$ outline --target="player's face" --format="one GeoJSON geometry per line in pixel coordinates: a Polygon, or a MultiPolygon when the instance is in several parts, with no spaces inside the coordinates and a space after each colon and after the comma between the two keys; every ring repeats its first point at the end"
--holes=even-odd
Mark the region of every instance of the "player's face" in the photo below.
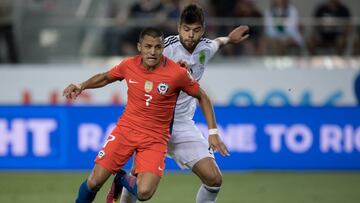
{"type": "Polygon", "coordinates": [[[161,37],[153,37],[146,35],[145,35],[141,41],[137,44],[138,51],[143,55],[143,65],[148,69],[153,69],[157,67],[161,62],[162,55],[163,51],[163,38],[161,37]]]}
{"type": "Polygon", "coordinates": [[[204,28],[200,23],[190,24],[183,23],[178,26],[178,31],[180,38],[180,40],[182,44],[187,50],[192,51],[194,50],[200,39],[204,33],[204,28]]]}

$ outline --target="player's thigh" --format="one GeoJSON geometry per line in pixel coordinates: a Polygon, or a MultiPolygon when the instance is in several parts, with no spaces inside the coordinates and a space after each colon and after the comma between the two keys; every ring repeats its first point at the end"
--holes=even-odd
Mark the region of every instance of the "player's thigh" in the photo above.
{"type": "Polygon", "coordinates": [[[96,158],[95,163],[105,168],[109,171],[114,174],[125,165],[127,161],[128,161],[135,150],[136,146],[131,138],[132,138],[131,131],[130,129],[123,129],[115,128],[113,132],[109,135],[103,147],[96,158]]]}
{"type": "Polygon", "coordinates": [[[203,183],[209,186],[220,186],[222,183],[222,175],[220,170],[215,160],[216,159],[214,159],[210,157],[207,157],[200,160],[192,167],[192,171],[200,178],[203,183]]]}
{"type": "Polygon", "coordinates": [[[213,151],[212,150],[209,146],[208,142],[203,138],[199,139],[200,138],[194,138],[196,139],[185,141],[186,142],[175,143],[169,142],[168,147],[168,153],[176,162],[180,168],[185,169],[192,169],[195,164],[201,160],[208,157],[214,159],[213,151]]]}
{"type": "Polygon", "coordinates": [[[167,150],[167,146],[166,143],[160,143],[148,141],[149,142],[144,142],[144,146],[139,146],[135,155],[135,159],[133,167],[135,167],[135,174],[143,173],[145,172],[149,172],[157,175],[161,177],[165,168],[165,159],[167,150]]]}

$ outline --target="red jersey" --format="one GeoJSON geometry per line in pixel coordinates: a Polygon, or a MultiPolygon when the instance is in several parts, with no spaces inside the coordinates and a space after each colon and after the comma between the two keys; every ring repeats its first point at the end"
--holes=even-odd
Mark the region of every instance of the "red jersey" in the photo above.
{"type": "Polygon", "coordinates": [[[120,80],[126,79],[128,90],[128,100],[124,112],[117,122],[117,126],[123,126],[130,127],[147,135],[156,137],[161,142],[169,140],[170,134],[170,129],[178,96],[181,90],[190,95],[196,95],[199,89],[199,85],[197,81],[192,79],[187,70],[164,56],[162,58],[161,64],[153,70],[149,71],[142,64],[142,56],[139,55],[123,60],[120,64],[115,66],[108,73],[108,77],[120,80]]]}

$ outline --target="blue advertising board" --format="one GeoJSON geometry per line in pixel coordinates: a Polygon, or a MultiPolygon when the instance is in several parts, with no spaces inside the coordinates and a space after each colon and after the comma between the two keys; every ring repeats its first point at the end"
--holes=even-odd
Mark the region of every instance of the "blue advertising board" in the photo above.
{"type": "MultiPolygon", "coordinates": [[[[220,133],[231,154],[229,157],[222,157],[217,153],[216,158],[221,169],[226,170],[347,170],[360,170],[360,108],[332,107],[281,107],[277,108],[267,107],[229,107],[215,107],[220,133]]],[[[0,106],[0,169],[23,169],[66,170],[89,169],[93,167],[93,161],[123,110],[121,106],[96,107],[92,106],[0,106]]],[[[194,118],[199,128],[206,137],[207,125],[200,111],[197,111],[194,118]]],[[[173,160],[166,159],[166,168],[172,170],[178,169],[173,160]]],[[[126,169],[131,165],[127,164],[126,169]]]]}

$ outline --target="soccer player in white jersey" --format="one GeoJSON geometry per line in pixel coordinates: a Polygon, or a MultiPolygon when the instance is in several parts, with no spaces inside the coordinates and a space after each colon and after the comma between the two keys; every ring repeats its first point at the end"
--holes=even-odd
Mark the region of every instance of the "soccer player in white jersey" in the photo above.
{"type": "MultiPolygon", "coordinates": [[[[190,169],[201,179],[202,183],[198,191],[196,198],[196,203],[210,203],[215,202],[222,183],[222,175],[214,158],[213,150],[225,146],[218,134],[218,129],[210,129],[207,142],[193,121],[193,117],[196,107],[196,100],[189,96],[185,92],[181,92],[178,98],[176,106],[173,126],[170,140],[168,144],[168,154],[176,161],[180,168],[185,169],[190,169]]],[[[239,43],[248,38],[248,32],[249,28],[246,26],[240,26],[236,28],[225,37],[219,37],[213,40],[202,37],[205,29],[203,9],[195,4],[190,4],[184,8],[181,15],[178,30],[179,35],[174,36],[170,36],[165,39],[165,48],[163,54],[173,60],[186,64],[195,80],[200,81],[205,69],[205,66],[218,50],[222,46],[231,43],[239,43]]],[[[124,188],[123,189],[119,203],[131,203],[136,202],[136,198],[124,188]]],[[[115,194],[111,189],[108,195],[112,195],[117,199],[120,194],[115,194]]],[[[221,154],[225,156],[229,154],[221,154]]]]}

